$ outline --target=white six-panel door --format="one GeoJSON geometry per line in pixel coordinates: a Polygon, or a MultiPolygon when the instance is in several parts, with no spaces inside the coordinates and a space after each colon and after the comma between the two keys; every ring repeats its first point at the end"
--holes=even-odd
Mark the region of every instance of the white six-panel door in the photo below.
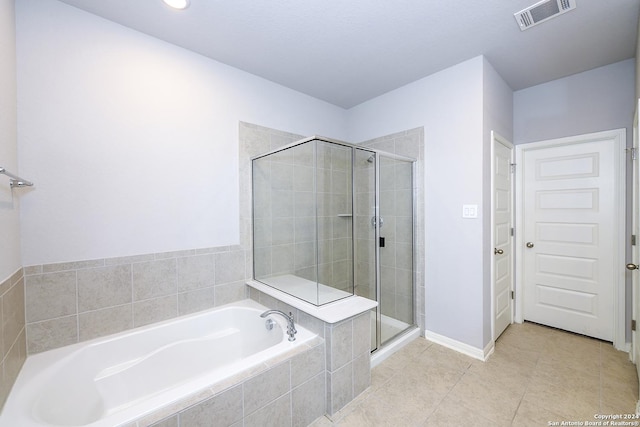
{"type": "Polygon", "coordinates": [[[512,301],[513,263],[513,238],[511,232],[513,225],[512,170],[512,158],[513,146],[502,137],[492,133],[493,147],[493,252],[494,259],[493,264],[493,314],[494,318],[493,339],[497,339],[512,322],[513,318],[512,301]]]}
{"type": "Polygon", "coordinates": [[[624,139],[605,132],[562,140],[558,145],[544,144],[539,148],[524,150],[522,157],[522,236],[518,240],[521,245],[524,319],[609,341],[615,341],[615,328],[619,302],[616,297],[621,286],[620,243],[620,227],[624,225],[624,212],[620,198],[624,165],[620,153],[624,139]]]}

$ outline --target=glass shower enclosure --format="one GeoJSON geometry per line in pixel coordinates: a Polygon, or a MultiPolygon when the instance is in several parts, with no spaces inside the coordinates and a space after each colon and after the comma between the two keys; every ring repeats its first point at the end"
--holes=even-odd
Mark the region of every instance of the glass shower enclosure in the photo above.
{"type": "Polygon", "coordinates": [[[254,279],[319,307],[355,295],[378,301],[378,307],[372,314],[372,351],[414,325],[414,209],[413,160],[358,146],[318,137],[311,137],[252,159],[253,201],[253,245],[254,279]]]}

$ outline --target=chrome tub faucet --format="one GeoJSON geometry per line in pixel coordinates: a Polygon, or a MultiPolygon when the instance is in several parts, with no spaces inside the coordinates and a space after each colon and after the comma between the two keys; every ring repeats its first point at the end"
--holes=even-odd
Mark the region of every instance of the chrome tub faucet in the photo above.
{"type": "Polygon", "coordinates": [[[287,333],[289,337],[288,340],[293,342],[295,339],[295,334],[298,332],[295,328],[294,319],[291,311],[288,315],[284,312],[279,310],[268,310],[260,315],[261,318],[265,318],[272,314],[278,314],[284,317],[287,321],[287,333]]]}

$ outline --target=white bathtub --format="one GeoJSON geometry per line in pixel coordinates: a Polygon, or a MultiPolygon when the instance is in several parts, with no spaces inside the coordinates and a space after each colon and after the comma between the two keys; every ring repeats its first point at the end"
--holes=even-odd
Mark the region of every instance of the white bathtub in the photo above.
{"type": "Polygon", "coordinates": [[[60,426],[115,426],[135,420],[240,373],[257,367],[272,358],[280,356],[312,340],[316,335],[297,325],[296,341],[288,342],[284,318],[277,315],[268,316],[280,325],[268,331],[260,315],[266,308],[249,299],[240,302],[106,337],[61,348],[28,357],[5,405],[0,421],[1,427],[60,426]]]}

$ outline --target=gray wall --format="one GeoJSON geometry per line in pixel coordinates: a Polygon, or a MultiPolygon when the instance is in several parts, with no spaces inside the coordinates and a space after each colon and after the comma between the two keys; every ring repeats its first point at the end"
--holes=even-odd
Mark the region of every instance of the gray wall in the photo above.
{"type": "Polygon", "coordinates": [[[493,316],[491,301],[492,295],[492,280],[490,267],[494,261],[491,232],[492,228],[491,220],[492,216],[491,194],[493,190],[491,186],[493,172],[491,168],[491,153],[492,148],[491,131],[494,131],[508,140],[513,140],[513,97],[511,89],[485,58],[483,72],[483,138],[484,144],[483,161],[483,206],[484,212],[483,233],[485,237],[483,255],[483,263],[485,267],[483,271],[483,320],[483,343],[485,347],[492,339],[491,325],[493,316]]]}
{"type": "Polygon", "coordinates": [[[490,126],[499,126],[509,138],[511,91],[485,59],[480,56],[415,82],[362,104],[348,111],[349,141],[361,141],[411,128],[424,127],[424,178],[425,198],[421,207],[425,213],[425,263],[423,267],[425,286],[425,331],[444,336],[480,350],[490,341],[490,294],[489,283],[490,259],[484,256],[491,238],[487,230],[489,218],[487,214],[489,196],[486,165],[488,161],[490,126]],[[478,204],[480,214],[477,219],[462,219],[463,204],[478,204]]]}
{"type": "Polygon", "coordinates": [[[620,128],[627,128],[627,140],[630,145],[632,134],[632,123],[634,111],[634,91],[635,61],[630,59],[522,90],[514,92],[514,143],[519,144],[620,128]]]}
{"type": "MultiPolygon", "coordinates": [[[[18,173],[17,144],[17,111],[16,54],[15,9],[14,0],[0,0],[0,165],[13,173],[18,173]]],[[[2,243],[0,247],[0,281],[7,279],[21,267],[20,250],[19,219],[19,207],[18,203],[20,196],[25,194],[26,189],[18,189],[12,194],[7,177],[0,175],[0,236],[2,236],[2,243]]]]}
{"type": "Polygon", "coordinates": [[[305,135],[318,134],[343,139],[345,110],[80,10],[56,0],[16,0],[19,137],[21,172],[39,186],[21,199],[21,246],[24,266],[234,245],[239,243],[238,121],[248,121],[305,135]]]}
{"type": "Polygon", "coordinates": [[[636,68],[636,75],[635,73],[636,79],[636,99],[640,99],[640,18],[639,16],[639,21],[637,33],[638,38],[636,46],[636,56],[635,60],[636,68]]]}

